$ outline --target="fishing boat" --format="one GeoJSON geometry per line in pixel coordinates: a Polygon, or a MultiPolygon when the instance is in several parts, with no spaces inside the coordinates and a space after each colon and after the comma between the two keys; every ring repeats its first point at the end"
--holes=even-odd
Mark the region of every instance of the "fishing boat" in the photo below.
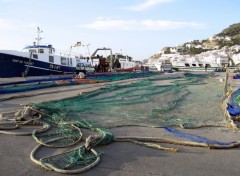
{"type": "Polygon", "coordinates": [[[91,59],[96,68],[96,72],[106,72],[110,71],[121,72],[131,72],[135,70],[140,69],[140,63],[136,61],[133,61],[132,57],[118,53],[113,54],[112,50],[111,48],[107,48],[103,47],[105,48],[97,48],[93,54],[91,55],[91,59]],[[101,52],[102,51],[106,52],[107,51],[111,53],[105,57],[102,56],[97,53],[101,52]]]}
{"type": "Polygon", "coordinates": [[[135,64],[137,63],[133,61],[133,58],[127,55],[124,55],[120,53],[116,53],[114,54],[113,55],[113,59],[116,63],[117,62],[119,61],[120,65],[119,68],[123,70],[127,70],[134,69],[137,64],[135,64]]]}
{"type": "MultiPolygon", "coordinates": [[[[25,47],[22,51],[8,50],[0,50],[0,77],[4,78],[11,77],[41,76],[46,75],[72,74],[76,73],[76,64],[83,62],[88,62],[88,60],[80,59],[80,55],[69,52],[56,51],[56,50],[51,44],[44,45],[40,43],[41,39],[40,35],[42,32],[38,26],[37,31],[37,36],[36,40],[32,45],[25,47]]],[[[78,42],[75,46],[79,45],[78,42]]]]}

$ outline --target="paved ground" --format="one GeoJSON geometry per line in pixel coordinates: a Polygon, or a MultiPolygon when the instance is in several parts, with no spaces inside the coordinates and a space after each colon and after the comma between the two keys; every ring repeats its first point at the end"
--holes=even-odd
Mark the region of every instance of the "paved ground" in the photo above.
{"type": "MultiPolygon", "coordinates": [[[[132,176],[137,176],[142,175],[146,176],[150,175],[173,176],[177,175],[182,176],[201,176],[205,175],[210,176],[226,176],[230,175],[235,176],[239,176],[239,166],[240,160],[239,153],[239,149],[223,150],[212,150],[204,148],[177,146],[162,144],[164,146],[175,147],[179,149],[179,153],[172,153],[149,148],[130,143],[124,143],[116,142],[106,146],[103,146],[98,149],[104,152],[101,162],[93,169],[82,174],[88,176],[93,175],[104,176],[108,175],[115,176],[121,176],[125,175],[132,176]]],[[[31,136],[14,136],[0,135],[0,154],[1,158],[0,163],[0,176],[4,176],[8,175],[15,176],[38,176],[47,175],[51,176],[60,175],[51,171],[48,171],[36,165],[30,160],[29,155],[31,151],[36,145],[31,136]]],[[[0,96],[0,113],[3,112],[12,111],[21,106],[18,104],[26,104],[30,102],[37,102],[68,97],[73,96],[81,92],[94,90],[105,85],[101,84],[96,85],[85,85],[59,88],[50,89],[31,92],[40,95],[31,97],[12,99],[3,101],[4,99],[12,97],[14,95],[8,95],[0,96]]],[[[167,137],[177,139],[162,129],[139,127],[122,127],[120,128],[112,128],[111,130],[115,136],[136,136],[167,137]]],[[[221,141],[235,141],[239,139],[239,134],[235,133],[230,129],[222,128],[200,128],[202,129],[186,130],[185,131],[221,141]]],[[[239,83],[230,79],[230,83],[236,88],[239,83]]],[[[219,80],[224,78],[224,74],[220,73],[219,80]]],[[[14,94],[15,97],[23,94],[14,94]]]]}

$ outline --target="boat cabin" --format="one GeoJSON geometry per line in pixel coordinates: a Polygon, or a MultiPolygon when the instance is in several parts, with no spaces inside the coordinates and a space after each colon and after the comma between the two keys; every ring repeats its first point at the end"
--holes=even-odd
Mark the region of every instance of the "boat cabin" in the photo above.
{"type": "MultiPolygon", "coordinates": [[[[55,48],[52,47],[52,45],[37,45],[33,44],[35,45],[28,46],[23,49],[23,51],[31,53],[31,58],[33,59],[40,60],[42,61],[65,66],[69,66],[71,67],[76,65],[76,61],[80,59],[76,57],[74,58],[69,54],[62,52],[56,54],[56,52],[55,48]]],[[[58,50],[57,52],[59,52],[58,50]]]]}
{"type": "Polygon", "coordinates": [[[115,53],[117,54],[113,54],[113,59],[119,59],[119,61],[132,61],[132,57],[131,57],[127,55],[123,55],[119,53],[115,53]]]}
{"type": "Polygon", "coordinates": [[[55,48],[52,47],[52,45],[37,45],[33,44],[35,45],[25,47],[24,50],[32,53],[38,53],[43,54],[43,53],[51,55],[54,55],[55,51],[55,48]]]}

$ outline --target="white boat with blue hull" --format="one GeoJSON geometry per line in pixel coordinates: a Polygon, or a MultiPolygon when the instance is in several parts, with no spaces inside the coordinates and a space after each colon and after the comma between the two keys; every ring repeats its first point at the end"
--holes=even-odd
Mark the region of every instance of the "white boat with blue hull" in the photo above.
{"type": "Polygon", "coordinates": [[[62,52],[57,53],[55,49],[50,45],[40,45],[40,33],[42,32],[38,27],[38,36],[36,40],[32,46],[28,46],[23,49],[23,51],[4,50],[0,50],[0,77],[10,77],[33,76],[51,75],[68,74],[74,74],[76,71],[76,65],[81,62],[87,62],[82,60],[84,59],[80,59],[80,55],[72,55],[70,52],[66,54],[62,52]]]}

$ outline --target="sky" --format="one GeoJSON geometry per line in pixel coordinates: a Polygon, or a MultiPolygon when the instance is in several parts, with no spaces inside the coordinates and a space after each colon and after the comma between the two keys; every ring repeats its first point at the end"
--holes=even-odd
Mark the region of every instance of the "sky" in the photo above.
{"type": "MultiPolygon", "coordinates": [[[[225,28],[232,24],[240,22],[239,0],[0,0],[0,49],[21,50],[27,45],[31,45],[37,35],[37,27],[40,27],[42,31],[42,43],[52,44],[56,49],[67,50],[76,42],[80,42],[85,45],[89,44],[90,53],[94,52],[96,48],[108,47],[112,49],[114,53],[120,52],[132,56],[134,60],[142,60],[147,58],[160,51],[163,47],[174,46],[193,40],[199,40],[206,39],[220,32],[225,28]]],[[[83,55],[87,54],[85,49],[80,51],[83,55]]]]}

